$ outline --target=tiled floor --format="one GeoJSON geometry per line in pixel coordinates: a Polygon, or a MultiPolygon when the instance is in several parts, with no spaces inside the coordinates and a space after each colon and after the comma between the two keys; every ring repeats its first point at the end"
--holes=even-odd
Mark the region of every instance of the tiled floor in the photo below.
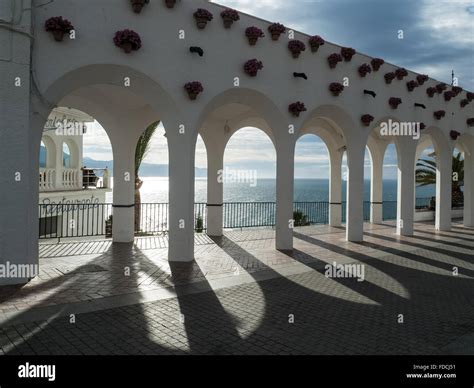
{"type": "Polygon", "coordinates": [[[454,350],[458,352],[469,351],[463,341],[474,333],[474,231],[455,223],[451,232],[435,232],[432,225],[417,224],[414,237],[396,237],[393,225],[366,225],[364,243],[346,243],[344,229],[323,226],[295,229],[295,249],[291,253],[274,250],[274,232],[270,230],[229,232],[222,238],[213,240],[203,235],[197,237],[195,263],[170,266],[166,259],[167,250],[155,246],[166,246],[166,240],[157,241],[141,239],[134,245],[112,245],[105,242],[71,243],[60,246],[41,246],[41,275],[26,286],[0,288],[0,309],[3,315],[0,348],[7,354],[102,354],[245,353],[380,354],[422,353],[437,354],[454,350]],[[349,278],[326,278],[324,265],[334,262],[341,264],[358,263],[365,269],[365,281],[349,278]],[[71,324],[63,306],[78,310],[76,323],[71,324]],[[146,298],[160,290],[173,290],[167,297],[146,298]],[[50,306],[42,319],[30,317],[46,306],[50,306]],[[100,306],[87,311],[87,304],[100,306]],[[109,301],[120,302],[117,308],[109,301]],[[185,288],[195,287],[191,293],[185,288]]]}

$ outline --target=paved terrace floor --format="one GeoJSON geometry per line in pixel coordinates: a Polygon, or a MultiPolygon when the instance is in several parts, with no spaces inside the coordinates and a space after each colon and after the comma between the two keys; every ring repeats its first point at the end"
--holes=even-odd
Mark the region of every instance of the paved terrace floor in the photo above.
{"type": "Polygon", "coordinates": [[[254,230],[226,233],[224,237],[215,240],[201,234],[196,237],[196,262],[189,264],[169,264],[167,260],[166,238],[137,239],[135,244],[112,244],[106,241],[91,241],[40,245],[41,274],[24,287],[0,287],[0,354],[322,354],[474,354],[474,230],[455,223],[451,232],[436,232],[431,224],[417,223],[414,237],[396,237],[394,224],[365,225],[365,241],[361,243],[345,242],[345,229],[319,225],[295,229],[295,249],[291,252],[274,251],[274,232],[270,230],[254,230]],[[329,278],[325,276],[325,264],[362,264],[365,271],[365,281],[350,278],[329,278]]]}

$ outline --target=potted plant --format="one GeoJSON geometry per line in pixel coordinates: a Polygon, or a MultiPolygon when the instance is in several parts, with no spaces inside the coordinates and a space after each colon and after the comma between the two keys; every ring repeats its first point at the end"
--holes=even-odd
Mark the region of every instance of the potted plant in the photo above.
{"type": "Polygon", "coordinates": [[[264,67],[262,62],[257,60],[258,59],[251,59],[244,64],[244,69],[245,73],[252,77],[256,76],[259,70],[263,69],[263,67],[264,67]]]}
{"type": "Polygon", "coordinates": [[[460,101],[460,105],[462,109],[463,108],[469,104],[469,100],[468,99],[464,99],[460,101]]]}
{"type": "Polygon", "coordinates": [[[350,62],[352,58],[355,54],[356,52],[353,48],[347,47],[342,47],[341,50],[341,55],[344,59],[346,62],[350,62]]]}
{"type": "Polygon", "coordinates": [[[269,24],[268,31],[270,32],[272,39],[272,40],[277,41],[279,40],[280,35],[286,32],[286,27],[283,25],[279,23],[274,23],[270,25],[269,24]]]}
{"type": "Polygon", "coordinates": [[[428,87],[426,90],[426,92],[431,99],[437,91],[435,87],[428,87]]]}
{"type": "Polygon", "coordinates": [[[445,101],[449,101],[456,96],[455,92],[451,91],[448,91],[444,92],[444,97],[445,101]]]}
{"type": "Polygon", "coordinates": [[[194,18],[195,18],[198,29],[204,29],[207,25],[207,23],[213,20],[213,14],[207,10],[205,9],[199,8],[194,14],[194,18]]]}
{"type": "Polygon", "coordinates": [[[371,64],[374,71],[378,71],[380,68],[385,62],[383,59],[379,58],[374,58],[373,60],[372,58],[371,64]]]}
{"type": "Polygon", "coordinates": [[[464,90],[461,87],[457,86],[453,86],[452,89],[452,91],[456,97],[458,95],[464,90]]]}
{"type": "Polygon", "coordinates": [[[364,78],[368,74],[372,72],[372,68],[367,64],[362,64],[358,69],[359,75],[364,78]]]}
{"type": "Polygon", "coordinates": [[[132,5],[133,11],[136,13],[141,13],[142,10],[145,5],[149,3],[149,0],[130,0],[132,5]]]}
{"type": "Polygon", "coordinates": [[[426,125],[422,122],[420,122],[419,125],[420,130],[424,130],[426,127],[426,125]]]}
{"type": "Polygon", "coordinates": [[[385,74],[384,77],[386,84],[391,84],[393,80],[394,80],[396,76],[394,72],[389,72],[385,74]]]}
{"type": "Polygon", "coordinates": [[[65,33],[70,33],[74,28],[69,20],[65,19],[61,16],[53,17],[48,19],[45,23],[45,27],[46,31],[51,32],[55,40],[59,42],[63,41],[65,33]]]}
{"type": "Polygon", "coordinates": [[[470,127],[474,126],[474,118],[468,118],[466,122],[469,127],[470,127]]]}
{"type": "Polygon", "coordinates": [[[332,83],[329,85],[329,89],[333,95],[333,96],[337,96],[336,97],[340,95],[344,89],[344,86],[340,83],[332,83]]]}
{"type": "Polygon", "coordinates": [[[132,51],[136,51],[140,49],[142,45],[141,40],[139,34],[132,30],[127,29],[125,30],[115,32],[114,42],[116,46],[121,48],[128,54],[132,52],[132,51]]]}
{"type": "Polygon", "coordinates": [[[365,114],[361,116],[361,122],[362,122],[364,126],[369,126],[374,119],[374,117],[369,114],[365,114]]]}
{"type": "Polygon", "coordinates": [[[399,68],[395,70],[395,74],[397,79],[399,80],[403,80],[404,77],[408,76],[408,71],[404,68],[399,68]]]}
{"type": "Polygon", "coordinates": [[[425,82],[429,80],[429,79],[428,75],[417,75],[416,79],[418,83],[420,86],[424,84],[425,82]]]}
{"type": "Polygon", "coordinates": [[[296,102],[289,105],[289,112],[295,117],[299,117],[301,112],[307,111],[305,104],[299,101],[296,102]]]}
{"type": "Polygon", "coordinates": [[[450,131],[450,136],[452,140],[456,141],[461,134],[460,133],[460,132],[453,130],[450,131]]]}
{"type": "Polygon", "coordinates": [[[439,110],[434,112],[434,117],[438,120],[439,120],[444,117],[445,117],[446,112],[443,110],[439,110]]]}
{"type": "Polygon", "coordinates": [[[309,44],[313,53],[317,52],[320,46],[324,45],[325,43],[324,39],[317,35],[310,37],[309,42],[309,44]]]}
{"type": "Polygon", "coordinates": [[[293,58],[298,58],[302,52],[306,50],[306,46],[302,41],[296,40],[290,40],[288,44],[288,48],[292,54],[293,58]]]}
{"type": "Polygon", "coordinates": [[[260,28],[252,26],[253,27],[248,27],[245,31],[245,33],[251,46],[255,46],[259,38],[263,38],[265,36],[263,32],[260,28]]]}
{"type": "Polygon", "coordinates": [[[110,215],[105,221],[105,232],[106,238],[111,238],[113,233],[113,215],[110,215]]]}
{"type": "Polygon", "coordinates": [[[330,67],[332,69],[336,68],[336,67],[338,63],[343,61],[343,59],[341,55],[336,53],[332,53],[334,54],[329,55],[327,59],[330,67]]]}
{"type": "Polygon", "coordinates": [[[192,81],[194,82],[190,82],[186,83],[184,87],[187,92],[190,99],[191,100],[196,100],[197,96],[204,91],[204,89],[202,85],[199,81],[192,81]]]}
{"type": "Polygon", "coordinates": [[[200,213],[199,213],[196,219],[196,223],[195,230],[197,233],[202,233],[204,228],[203,225],[203,218],[200,213]]]}
{"type": "Polygon", "coordinates": [[[231,28],[232,24],[237,21],[240,20],[240,16],[238,12],[236,10],[232,9],[226,9],[221,12],[221,16],[223,20],[224,26],[227,29],[231,28]]]}
{"type": "Polygon", "coordinates": [[[393,109],[397,109],[398,107],[402,102],[403,101],[399,98],[391,97],[389,100],[389,104],[392,108],[393,109]]]}
{"type": "Polygon", "coordinates": [[[166,7],[170,9],[174,8],[174,7],[176,4],[176,0],[164,0],[166,7]]]}
{"type": "Polygon", "coordinates": [[[419,86],[417,82],[418,81],[411,80],[406,83],[408,91],[411,92],[417,87],[419,86]]]}
{"type": "Polygon", "coordinates": [[[466,95],[466,97],[470,103],[473,99],[474,101],[474,93],[470,92],[467,92],[466,95]]]}
{"type": "Polygon", "coordinates": [[[440,94],[447,89],[447,85],[443,83],[440,83],[436,85],[436,90],[438,94],[440,94]]]}
{"type": "Polygon", "coordinates": [[[294,226],[296,227],[309,226],[310,224],[306,215],[300,210],[295,210],[293,213],[294,226]]]}

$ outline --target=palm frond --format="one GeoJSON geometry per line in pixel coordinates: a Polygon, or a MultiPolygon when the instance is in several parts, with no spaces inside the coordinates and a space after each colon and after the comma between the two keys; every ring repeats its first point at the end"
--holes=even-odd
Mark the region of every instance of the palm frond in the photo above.
{"type": "Polygon", "coordinates": [[[149,151],[151,138],[152,138],[160,122],[159,121],[153,123],[148,126],[140,137],[137,143],[135,154],[135,174],[137,177],[141,165],[143,161],[147,155],[149,151]]]}

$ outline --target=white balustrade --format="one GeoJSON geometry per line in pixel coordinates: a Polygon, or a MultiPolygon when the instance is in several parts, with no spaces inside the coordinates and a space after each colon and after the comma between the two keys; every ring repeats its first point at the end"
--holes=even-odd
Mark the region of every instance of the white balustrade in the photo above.
{"type": "Polygon", "coordinates": [[[42,168],[39,172],[39,187],[40,191],[50,191],[55,189],[55,179],[56,171],[57,170],[53,169],[42,168]]]}

